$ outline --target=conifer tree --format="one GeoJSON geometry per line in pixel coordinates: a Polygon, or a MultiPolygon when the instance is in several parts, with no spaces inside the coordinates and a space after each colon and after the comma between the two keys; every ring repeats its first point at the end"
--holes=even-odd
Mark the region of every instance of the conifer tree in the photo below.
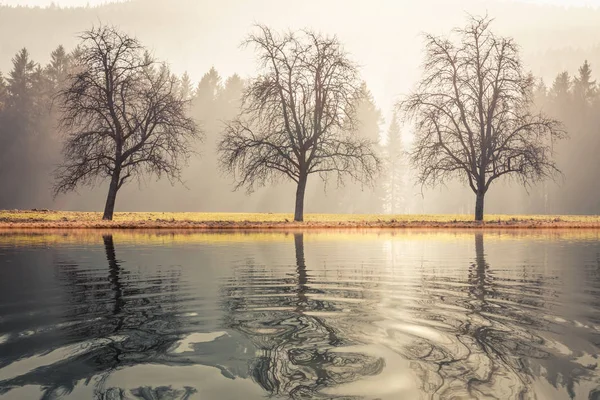
{"type": "Polygon", "coordinates": [[[386,163],[386,202],[387,208],[391,214],[401,213],[405,211],[406,197],[406,168],[404,151],[398,119],[397,113],[394,112],[390,126],[388,130],[386,145],[385,149],[386,151],[385,159],[386,163]]]}

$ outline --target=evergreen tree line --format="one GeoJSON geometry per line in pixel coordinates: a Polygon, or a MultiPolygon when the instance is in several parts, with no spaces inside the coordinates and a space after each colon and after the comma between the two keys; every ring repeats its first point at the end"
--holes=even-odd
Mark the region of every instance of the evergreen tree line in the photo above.
{"type": "Polygon", "coordinates": [[[57,116],[56,111],[52,106],[55,94],[66,81],[69,71],[70,61],[74,55],[68,53],[61,45],[51,53],[50,62],[44,66],[33,61],[25,47],[12,58],[13,69],[5,75],[0,72],[0,184],[2,188],[0,192],[0,204],[2,208],[26,207],[38,203],[32,199],[41,199],[41,203],[48,204],[51,200],[49,173],[59,160],[61,142],[55,127],[57,116]]]}
{"type": "Polygon", "coordinates": [[[557,163],[564,175],[555,183],[550,182],[536,189],[530,207],[533,212],[595,214],[600,213],[600,185],[598,181],[598,171],[600,171],[600,158],[597,153],[600,148],[600,86],[593,77],[592,67],[586,59],[577,72],[571,75],[568,71],[559,72],[549,88],[542,79],[536,89],[535,98],[536,107],[564,123],[566,131],[570,133],[570,140],[563,141],[557,145],[557,163]]]}
{"type": "MultiPolygon", "coordinates": [[[[104,192],[98,189],[82,190],[80,194],[71,194],[54,199],[51,190],[54,169],[60,163],[63,138],[57,126],[60,116],[57,93],[68,84],[69,75],[73,72],[78,49],[69,52],[61,45],[50,54],[50,61],[45,65],[32,60],[27,49],[23,48],[12,59],[12,69],[6,74],[0,73],[0,188],[0,209],[25,208],[65,208],[89,210],[97,209],[104,192]]],[[[141,182],[142,192],[137,185],[123,191],[118,201],[120,210],[227,211],[289,212],[290,189],[286,183],[257,190],[253,196],[248,196],[242,191],[233,192],[232,180],[218,171],[217,144],[221,137],[225,121],[232,119],[239,111],[245,81],[236,74],[226,78],[221,77],[215,68],[210,68],[195,85],[187,73],[177,78],[182,96],[190,102],[189,113],[204,133],[204,140],[194,144],[196,156],[192,157],[182,176],[183,185],[170,186],[169,181],[141,182]]],[[[315,178],[307,189],[307,211],[312,212],[398,213],[407,212],[405,190],[409,183],[399,122],[395,114],[386,133],[382,133],[383,117],[364,81],[362,89],[367,95],[357,105],[359,134],[379,144],[377,151],[383,161],[383,170],[372,188],[349,181],[342,186],[333,181],[324,184],[315,178]]]]}

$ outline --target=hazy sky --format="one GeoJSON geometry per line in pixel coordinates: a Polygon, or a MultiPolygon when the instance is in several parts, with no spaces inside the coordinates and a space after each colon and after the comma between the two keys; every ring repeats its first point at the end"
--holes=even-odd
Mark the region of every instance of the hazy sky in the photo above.
{"type": "Polygon", "coordinates": [[[0,0],[0,4],[9,5],[19,5],[42,6],[47,6],[53,3],[62,6],[86,6],[87,4],[92,5],[100,5],[106,3],[114,2],[114,0],[0,0]]]}
{"type": "MultiPolygon", "coordinates": [[[[48,6],[53,3],[63,6],[73,6],[98,5],[109,2],[113,2],[115,0],[0,0],[0,4],[15,5],[48,6]]],[[[507,1],[519,1],[532,3],[549,4],[557,4],[567,6],[600,6],[600,0],[504,0],[507,1]]]]}
{"type": "Polygon", "coordinates": [[[0,4],[11,5],[20,5],[41,6],[45,6],[49,5],[53,3],[63,6],[84,6],[88,4],[91,5],[99,5],[113,1],[105,0],[0,0],[0,4]]]}

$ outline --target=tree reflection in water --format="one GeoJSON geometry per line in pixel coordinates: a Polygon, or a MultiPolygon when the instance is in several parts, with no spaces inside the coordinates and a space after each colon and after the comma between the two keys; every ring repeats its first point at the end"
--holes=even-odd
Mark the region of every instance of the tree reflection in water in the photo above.
{"type": "Polygon", "coordinates": [[[557,326],[545,317],[550,307],[545,302],[553,296],[550,288],[545,288],[542,279],[530,279],[526,285],[521,281],[521,291],[516,291],[506,286],[506,282],[496,282],[484,255],[484,233],[475,233],[475,258],[469,269],[466,299],[457,299],[449,302],[461,307],[465,310],[462,316],[443,310],[429,310],[423,318],[437,320],[451,328],[445,331],[450,340],[445,344],[419,339],[406,349],[406,357],[416,362],[415,367],[420,370],[423,392],[429,393],[435,398],[478,398],[511,399],[540,398],[535,389],[537,379],[545,379],[556,388],[564,387],[571,398],[575,398],[574,388],[580,379],[588,376],[590,371],[572,360],[571,354],[556,352],[554,341],[541,333],[557,334],[557,326]],[[529,293],[523,293],[526,286],[529,293]]]}
{"type": "Polygon", "coordinates": [[[145,280],[139,277],[132,281],[124,281],[125,274],[117,258],[112,235],[104,235],[103,240],[108,266],[108,277],[99,270],[82,270],[73,262],[58,269],[58,279],[64,282],[61,289],[66,292],[65,304],[61,306],[62,320],[54,331],[41,332],[19,341],[13,346],[15,353],[3,358],[3,366],[22,359],[35,359],[40,354],[55,354],[59,361],[47,366],[43,365],[25,374],[0,382],[0,395],[14,388],[29,385],[37,385],[43,388],[43,399],[60,398],[72,392],[76,384],[83,381],[96,386],[95,397],[103,399],[135,398],[144,399],[184,399],[197,390],[190,388],[174,389],[170,387],[141,387],[128,391],[118,388],[105,387],[104,383],[111,373],[121,368],[151,362],[176,363],[196,363],[193,359],[182,360],[170,354],[169,350],[180,338],[178,321],[174,311],[162,303],[171,304],[172,300],[167,293],[176,291],[179,279],[178,273],[163,273],[158,276],[145,280]]]}
{"type": "MultiPolygon", "coordinates": [[[[497,249],[515,249],[514,243],[488,242],[493,234],[478,232],[473,235],[462,233],[457,242],[441,242],[427,236],[427,245],[410,247],[415,237],[397,239],[407,257],[389,261],[381,258],[383,240],[366,241],[358,234],[355,242],[319,242],[309,249],[319,263],[306,265],[304,233],[293,234],[293,242],[268,242],[262,247],[272,250],[262,263],[253,258],[261,256],[254,239],[232,252],[229,239],[226,246],[189,246],[191,259],[177,256],[175,262],[190,266],[183,280],[180,268],[164,265],[154,250],[131,259],[149,266],[137,269],[123,261],[111,235],[102,237],[102,264],[98,264],[90,250],[50,253],[64,258],[64,254],[89,257],[88,261],[59,263],[54,281],[39,288],[47,291],[33,300],[25,285],[1,285],[0,354],[0,395],[25,387],[42,387],[45,398],[60,398],[73,392],[73,398],[91,398],[77,394],[83,384],[97,399],[185,399],[195,394],[202,398],[238,398],[235,386],[250,398],[260,398],[264,393],[277,398],[354,398],[366,395],[375,398],[497,398],[501,399],[598,398],[597,346],[600,342],[599,293],[600,276],[596,244],[571,248],[561,256],[585,270],[564,269],[552,256],[560,256],[561,243],[526,243],[527,255],[495,259],[497,249]],[[231,265],[221,280],[195,265],[205,262],[231,265]],[[408,375],[417,387],[416,395],[397,395],[407,388],[393,385],[408,375]],[[429,258],[425,250],[432,242],[440,252],[429,258]],[[165,382],[157,382],[143,375],[150,370],[165,382]],[[546,259],[532,252],[554,248],[546,259]],[[215,381],[216,392],[205,393],[208,381],[215,381]],[[587,253],[578,259],[573,252],[586,248],[587,253]],[[199,376],[207,371],[210,378],[198,383],[199,376]],[[582,281],[563,282],[572,274],[582,281]],[[289,261],[280,263],[280,250],[289,261]],[[461,258],[448,257],[457,249],[461,258]],[[527,264],[528,255],[539,264],[527,264]],[[468,244],[454,250],[453,243],[468,244]],[[572,289],[581,283],[581,294],[572,289]],[[327,250],[329,259],[318,254],[327,250]],[[236,264],[241,257],[247,264],[236,264]]],[[[12,268],[9,276],[14,282],[36,276],[39,270],[12,268]]],[[[19,266],[31,264],[47,266],[38,259],[22,257],[19,266]]],[[[161,253],[171,262],[172,253],[161,253]]],[[[395,241],[393,234],[384,240],[395,241]]]]}
{"type": "MultiPolygon", "coordinates": [[[[226,292],[227,326],[244,333],[260,351],[249,367],[254,380],[271,395],[293,397],[326,397],[327,389],[382,374],[386,367],[384,359],[367,353],[344,351],[354,344],[381,344],[392,354],[399,354],[410,363],[423,398],[482,398],[513,399],[544,398],[542,380],[558,390],[563,390],[572,398],[586,389],[575,389],[580,381],[589,380],[595,364],[586,367],[577,360],[587,349],[581,341],[568,342],[569,333],[551,317],[553,300],[559,295],[542,277],[526,265],[505,271],[493,271],[486,259],[483,232],[473,234],[475,254],[465,273],[461,270],[454,276],[446,270],[426,272],[418,285],[398,285],[398,277],[383,282],[383,270],[374,275],[374,280],[382,279],[379,285],[371,285],[369,267],[352,277],[354,282],[336,286],[337,295],[329,291],[335,286],[324,284],[323,276],[311,275],[305,263],[303,233],[294,234],[296,265],[293,278],[269,267],[262,268],[251,261],[226,292]],[[352,296],[339,288],[353,284],[359,293],[379,293],[383,298],[371,298],[359,304],[347,316],[339,317],[340,308],[334,296],[352,296]],[[394,296],[419,299],[413,302],[394,302],[394,296]],[[558,340],[566,339],[563,346],[571,352],[564,353],[558,340]]],[[[385,378],[393,380],[403,372],[393,371],[385,378]]],[[[552,397],[560,392],[547,391],[552,397]]]]}
{"type": "Polygon", "coordinates": [[[120,267],[116,258],[116,252],[114,247],[113,236],[111,235],[103,235],[103,239],[106,255],[109,265],[109,274],[110,280],[114,294],[114,303],[113,314],[118,316],[124,304],[122,283],[120,277],[120,267]]]}
{"type": "Polygon", "coordinates": [[[309,280],[304,253],[304,233],[294,233],[294,239],[296,262],[295,277],[277,280],[281,283],[273,290],[272,286],[259,284],[261,275],[269,276],[269,271],[253,271],[253,277],[243,276],[232,286],[225,290],[226,305],[228,313],[227,327],[242,332],[250,338],[257,350],[257,357],[250,363],[250,372],[254,380],[271,395],[295,398],[311,398],[324,396],[321,392],[325,388],[353,381],[380,373],[384,367],[384,359],[354,352],[345,352],[342,348],[356,343],[341,336],[340,331],[326,322],[324,318],[317,315],[322,311],[336,312],[334,305],[322,300],[311,300],[307,293],[309,280]],[[262,302],[268,298],[268,306],[264,308],[262,302]]]}

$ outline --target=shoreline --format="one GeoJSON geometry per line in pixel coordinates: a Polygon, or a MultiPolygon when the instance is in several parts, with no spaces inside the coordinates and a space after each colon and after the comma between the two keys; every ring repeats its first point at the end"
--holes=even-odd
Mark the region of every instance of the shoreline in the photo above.
{"type": "Polygon", "coordinates": [[[306,214],[304,222],[294,222],[291,214],[249,213],[139,212],[125,212],[115,213],[115,221],[102,221],[100,213],[90,212],[35,210],[0,210],[0,230],[46,229],[122,229],[129,230],[146,229],[195,230],[199,231],[222,230],[263,230],[308,229],[492,229],[600,229],[600,216],[548,215],[488,215],[483,222],[474,222],[471,215],[409,215],[343,214],[306,214]]]}

